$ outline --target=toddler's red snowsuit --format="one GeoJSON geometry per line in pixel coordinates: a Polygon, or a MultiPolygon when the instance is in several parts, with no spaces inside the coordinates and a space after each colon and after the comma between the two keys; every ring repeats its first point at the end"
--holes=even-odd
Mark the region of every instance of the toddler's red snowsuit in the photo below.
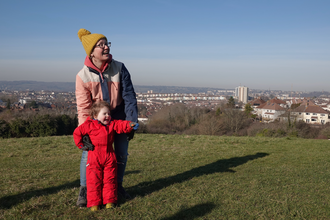
{"type": "Polygon", "coordinates": [[[109,124],[105,126],[98,121],[88,118],[85,122],[75,129],[73,135],[75,143],[79,148],[83,147],[82,137],[87,134],[88,134],[95,149],[88,152],[88,158],[86,166],[87,184],[87,207],[102,205],[102,197],[103,199],[103,204],[112,203],[117,203],[117,163],[115,153],[112,146],[114,139],[114,132],[121,133],[130,133],[133,129],[129,126],[130,121],[118,120],[111,120],[109,124]]]}

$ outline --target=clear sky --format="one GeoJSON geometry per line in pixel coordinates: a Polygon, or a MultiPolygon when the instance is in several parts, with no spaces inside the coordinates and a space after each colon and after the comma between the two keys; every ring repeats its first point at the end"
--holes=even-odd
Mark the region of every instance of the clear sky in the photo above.
{"type": "Polygon", "coordinates": [[[41,1],[11,0],[0,2],[0,81],[28,80],[52,82],[74,82],[76,73],[82,68],[86,54],[77,35],[79,29],[84,28],[94,33],[104,34],[112,42],[111,53],[115,59],[124,63],[130,72],[134,84],[139,85],[168,86],[209,87],[229,89],[242,85],[254,89],[314,91],[330,91],[330,0],[206,0],[202,1],[188,0],[121,0],[77,1],[71,0],[41,1]]]}

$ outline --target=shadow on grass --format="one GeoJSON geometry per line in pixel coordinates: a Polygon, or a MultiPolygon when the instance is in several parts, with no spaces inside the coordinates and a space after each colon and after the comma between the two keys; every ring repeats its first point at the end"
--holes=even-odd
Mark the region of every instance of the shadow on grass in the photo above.
{"type": "Polygon", "coordinates": [[[212,174],[222,172],[234,172],[236,171],[229,169],[243,164],[248,162],[248,161],[264,157],[270,154],[265,153],[257,153],[254,155],[249,155],[242,157],[235,157],[228,159],[222,159],[212,163],[200,167],[194,168],[188,171],[172,176],[164,178],[158,179],[158,180],[139,183],[138,185],[128,188],[133,196],[144,196],[156,191],[160,190],[169,186],[177,183],[181,183],[190,179],[204,175],[212,174]]]}
{"type": "Polygon", "coordinates": [[[205,204],[201,204],[194,206],[190,208],[185,208],[181,210],[176,214],[172,216],[161,219],[162,220],[174,220],[181,219],[179,220],[186,219],[192,219],[196,218],[201,217],[212,211],[216,206],[215,204],[211,203],[203,203],[205,204]]]}
{"type": "Polygon", "coordinates": [[[69,188],[79,187],[80,185],[80,181],[79,179],[72,182],[67,183],[59,186],[46,188],[38,190],[34,190],[17,194],[15,195],[7,196],[0,198],[0,209],[9,209],[13,206],[23,202],[32,198],[32,197],[36,197],[45,195],[54,194],[62,190],[69,188]]]}

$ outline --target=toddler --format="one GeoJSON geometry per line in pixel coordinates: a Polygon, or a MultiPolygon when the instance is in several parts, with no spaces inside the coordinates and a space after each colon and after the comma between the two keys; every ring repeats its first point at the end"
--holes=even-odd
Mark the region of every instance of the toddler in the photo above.
{"type": "Polygon", "coordinates": [[[75,129],[73,135],[76,146],[81,149],[89,151],[88,154],[88,158],[86,166],[87,184],[87,207],[90,207],[93,212],[99,209],[103,202],[106,206],[106,208],[115,208],[117,201],[117,163],[115,153],[112,146],[115,132],[119,134],[124,133],[129,133],[133,130],[137,129],[139,125],[138,123],[122,120],[113,120],[110,115],[110,106],[108,102],[102,101],[93,104],[91,110],[90,115],[85,122],[75,129]],[[84,144],[83,139],[88,135],[92,144],[84,144]]]}

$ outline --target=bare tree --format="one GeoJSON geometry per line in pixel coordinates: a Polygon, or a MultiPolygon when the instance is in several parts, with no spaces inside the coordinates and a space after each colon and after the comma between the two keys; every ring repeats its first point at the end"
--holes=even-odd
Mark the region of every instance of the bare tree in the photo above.
{"type": "Polygon", "coordinates": [[[201,118],[200,123],[199,121],[198,128],[199,134],[210,135],[220,135],[223,130],[223,125],[222,121],[220,117],[214,114],[204,114],[201,118]]]}
{"type": "Polygon", "coordinates": [[[245,113],[239,110],[232,108],[227,108],[223,110],[222,119],[223,117],[223,122],[227,130],[237,133],[241,128],[243,128],[247,121],[247,117],[245,113]]]}

